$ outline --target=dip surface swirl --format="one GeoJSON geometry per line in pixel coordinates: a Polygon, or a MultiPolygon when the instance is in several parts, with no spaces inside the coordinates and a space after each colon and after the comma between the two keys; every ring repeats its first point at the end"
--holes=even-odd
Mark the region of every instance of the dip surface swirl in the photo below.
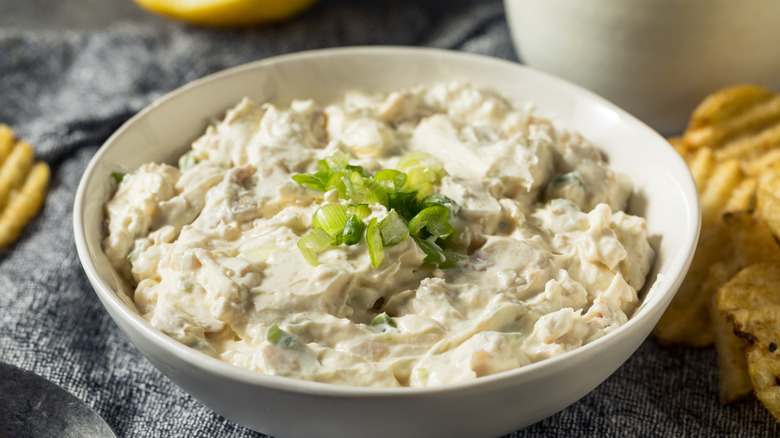
{"type": "MultiPolygon", "coordinates": [[[[115,195],[106,205],[106,236],[102,246],[110,261],[134,289],[132,299],[139,313],[154,327],[187,346],[237,366],[269,374],[354,386],[427,386],[467,380],[516,368],[575,349],[619,328],[632,315],[654,258],[644,219],[624,212],[633,187],[626,176],[609,169],[600,151],[580,136],[538,115],[530,105],[513,103],[491,90],[459,81],[382,93],[349,92],[338,102],[324,107],[311,100],[294,101],[286,108],[243,100],[196,140],[177,166],[149,163],[121,177],[115,195]],[[312,229],[312,215],[326,203],[345,203],[334,191],[317,191],[293,181],[293,175],[317,172],[319,161],[339,154],[348,154],[350,163],[371,172],[394,168],[407,154],[426,154],[439,162],[444,171],[432,189],[458,204],[448,219],[456,231],[451,237],[461,256],[453,268],[439,269],[425,262],[426,255],[411,237],[385,249],[381,264],[372,267],[365,237],[356,244],[332,246],[317,254],[316,266],[308,263],[296,244],[312,229]]],[[[373,204],[364,224],[390,214],[384,205],[373,204]]]]}

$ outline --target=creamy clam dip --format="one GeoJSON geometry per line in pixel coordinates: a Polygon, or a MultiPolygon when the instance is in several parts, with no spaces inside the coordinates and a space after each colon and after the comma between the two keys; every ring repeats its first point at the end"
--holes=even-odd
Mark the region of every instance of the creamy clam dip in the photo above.
{"type": "MultiPolygon", "coordinates": [[[[296,100],[286,107],[242,101],[198,138],[176,166],[149,163],[124,175],[106,209],[105,255],[133,288],[132,301],[147,322],[174,339],[205,354],[249,370],[307,380],[359,386],[428,386],[473,379],[557,356],[602,337],[624,324],[634,311],[654,257],[644,219],[624,212],[633,187],[626,176],[609,169],[601,152],[582,137],[537,114],[532,105],[513,103],[488,89],[459,81],[382,93],[351,92],[327,107],[311,100],[296,100]],[[352,204],[337,189],[317,190],[292,178],[296,175],[315,175],[330,157],[348,157],[350,167],[372,177],[383,169],[395,169],[407,157],[422,157],[437,173],[425,190],[447,200],[444,216],[454,232],[438,241],[450,246],[448,263],[432,263],[423,246],[437,237],[404,238],[380,248],[381,261],[373,260],[367,230],[357,243],[320,247],[308,262],[298,242],[313,230],[313,216],[326,204],[352,204]]],[[[365,202],[360,230],[395,213],[385,204],[365,202]]]]}

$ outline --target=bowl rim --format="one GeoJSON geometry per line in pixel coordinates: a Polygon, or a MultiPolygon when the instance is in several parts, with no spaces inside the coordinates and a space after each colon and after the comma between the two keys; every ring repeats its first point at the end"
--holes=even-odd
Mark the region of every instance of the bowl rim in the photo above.
{"type": "MultiPolygon", "coordinates": [[[[451,58],[470,58],[475,62],[490,65],[511,66],[524,74],[549,83],[571,94],[580,95],[618,113],[648,135],[657,137],[657,141],[667,141],[645,124],[607,100],[585,89],[558,78],[511,61],[490,56],[437,48],[397,46],[355,46],[310,50],[269,57],[217,71],[183,85],[156,99],[126,121],[102,144],[85,169],[79,183],[74,201],[73,214],[74,237],[80,262],[95,292],[114,319],[118,315],[138,332],[164,350],[181,360],[210,374],[248,385],[259,386],[288,392],[322,396],[373,397],[403,397],[467,391],[480,391],[492,386],[503,386],[510,380],[534,380],[544,375],[553,374],[579,358],[594,354],[631,332],[642,331],[641,322],[652,317],[652,308],[640,309],[623,325],[613,332],[564,354],[509,370],[475,379],[427,387],[360,387],[303,380],[267,374],[242,368],[204,354],[182,344],[153,327],[137,313],[128,308],[111,287],[101,276],[91,256],[83,223],[88,187],[102,159],[117,139],[139,121],[154,112],[157,107],[182,95],[197,87],[202,87],[237,74],[278,64],[329,56],[392,55],[421,55],[434,54],[438,57],[451,58]]],[[[676,293],[692,260],[700,229],[700,209],[698,197],[693,180],[682,159],[678,157],[678,161],[670,165],[684,168],[689,181],[680,181],[688,208],[685,222],[687,254],[673,254],[668,271],[676,276],[670,281],[663,281],[657,292],[663,296],[676,293]]]]}

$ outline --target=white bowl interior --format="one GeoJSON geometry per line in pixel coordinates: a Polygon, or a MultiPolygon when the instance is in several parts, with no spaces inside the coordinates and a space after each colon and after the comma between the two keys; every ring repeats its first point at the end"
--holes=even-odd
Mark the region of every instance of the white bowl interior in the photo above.
{"type": "MultiPolygon", "coordinates": [[[[484,403],[496,412],[471,426],[450,421],[453,435],[506,433],[554,413],[585,395],[623,363],[645,338],[678,288],[692,257],[699,228],[699,209],[696,189],[685,164],[662,137],[626,113],[590,92],[511,62],[486,57],[429,49],[375,47],[324,50],[283,56],[240,66],[203,79],[170,93],[131,119],[105,143],[90,163],[79,186],[74,207],[74,226],[77,247],[83,266],[98,295],[115,320],[137,346],[164,373],[215,410],[250,427],[272,434],[303,437],[314,430],[296,423],[290,413],[285,414],[283,401],[273,416],[256,414],[254,423],[236,404],[225,401],[224,389],[238,384],[232,397],[243,401],[270,389],[281,400],[300,405],[298,396],[329,397],[329,404],[343,408],[332,400],[358,404],[369,428],[372,414],[392,404],[411,418],[402,429],[415,437],[446,430],[432,427],[460,410],[457,394],[468,393],[475,397],[493,397],[484,403]],[[387,90],[451,79],[463,79],[491,87],[514,101],[535,101],[540,112],[579,132],[607,153],[612,167],[630,174],[636,189],[629,211],[645,216],[658,257],[644,292],[644,301],[634,316],[622,329],[569,354],[501,374],[443,388],[365,389],[304,382],[249,372],[201,355],[154,330],[131,308],[123,291],[127,288],[102,253],[103,205],[111,195],[110,172],[133,168],[150,161],[174,162],[204,130],[210,120],[223,117],[224,111],[246,96],[258,102],[288,103],[292,98],[313,98],[326,103],[352,89],[387,90]],[[580,382],[572,384],[575,374],[565,375],[566,385],[557,384],[559,393],[529,402],[490,392],[519,385],[545,385],[555,381],[555,373],[573,373],[575,363],[580,365],[580,382]],[[440,416],[414,417],[415,400],[427,403],[450,403],[440,416]],[[516,403],[502,410],[498,404],[516,403]],[[193,374],[201,375],[199,382],[193,381],[193,374]],[[395,406],[402,399],[407,408],[395,406]]],[[[358,419],[340,432],[359,437],[364,431],[358,419]]],[[[329,415],[344,415],[340,409],[329,415]]],[[[543,386],[538,391],[556,389],[543,386]]]]}

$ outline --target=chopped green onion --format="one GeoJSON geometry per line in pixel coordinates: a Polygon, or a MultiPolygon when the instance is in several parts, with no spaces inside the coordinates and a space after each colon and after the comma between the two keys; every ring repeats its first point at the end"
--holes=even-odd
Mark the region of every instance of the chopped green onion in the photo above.
{"type": "Polygon", "coordinates": [[[343,168],[348,165],[349,155],[342,152],[337,152],[332,155],[323,159],[319,160],[318,165],[321,171],[326,171],[339,168],[343,168]]]}
{"type": "Polygon", "coordinates": [[[353,245],[359,243],[362,237],[365,227],[363,220],[371,215],[371,208],[366,204],[356,204],[347,207],[347,219],[342,236],[342,242],[347,245],[353,245]]]}
{"type": "Polygon", "coordinates": [[[378,181],[384,181],[388,182],[390,186],[388,190],[396,191],[401,191],[405,184],[407,179],[407,175],[400,171],[392,169],[383,169],[375,172],[374,178],[378,181]]]}
{"type": "Polygon", "coordinates": [[[294,336],[287,332],[281,329],[275,324],[274,324],[268,328],[266,335],[266,339],[271,343],[281,348],[285,348],[286,349],[294,347],[298,342],[294,336]]]}
{"type": "Polygon", "coordinates": [[[313,228],[307,234],[298,241],[297,245],[307,262],[312,266],[318,266],[317,254],[332,245],[335,241],[333,237],[326,231],[320,228],[313,228]]]}
{"type": "Polygon", "coordinates": [[[408,170],[415,168],[427,168],[436,172],[441,171],[442,167],[440,162],[436,158],[429,154],[424,152],[412,152],[400,158],[396,166],[396,169],[408,173],[408,170]]]}
{"type": "Polygon", "coordinates": [[[182,278],[178,280],[178,288],[184,292],[191,292],[193,288],[193,283],[186,279],[182,278]]]}
{"type": "Polygon", "coordinates": [[[371,215],[371,211],[370,207],[366,204],[353,204],[348,207],[347,212],[348,215],[354,215],[360,219],[363,220],[371,215]]]}
{"type": "Polygon", "coordinates": [[[325,191],[325,186],[327,181],[323,181],[317,174],[297,174],[292,177],[295,181],[302,185],[315,190],[325,191]]]}
{"type": "Polygon", "coordinates": [[[425,168],[415,168],[409,170],[407,174],[407,186],[414,188],[429,184],[436,181],[436,174],[429,169],[425,168]]]}
{"type": "Polygon", "coordinates": [[[375,317],[370,321],[369,326],[379,333],[384,333],[390,331],[397,331],[397,325],[393,320],[388,314],[383,312],[375,317]]]}
{"type": "Polygon", "coordinates": [[[426,196],[430,195],[433,191],[433,184],[425,182],[425,183],[418,184],[410,188],[416,195],[416,200],[419,201],[423,200],[426,196]]]}
{"type": "Polygon", "coordinates": [[[381,204],[387,206],[387,198],[388,200],[387,190],[383,184],[371,178],[365,179],[354,173],[351,179],[354,188],[355,194],[354,198],[359,202],[365,202],[369,204],[381,204]]]}
{"type": "Polygon", "coordinates": [[[395,210],[391,210],[389,213],[378,225],[382,239],[382,242],[385,247],[393,246],[403,241],[409,233],[409,229],[406,223],[395,210]]]}
{"type": "Polygon", "coordinates": [[[388,208],[398,211],[401,216],[405,219],[408,220],[415,216],[422,208],[417,201],[417,193],[404,191],[402,192],[392,192],[388,193],[388,208]]]}
{"type": "Polygon", "coordinates": [[[360,176],[365,178],[369,177],[368,173],[364,170],[362,166],[350,165],[347,164],[345,167],[346,170],[352,172],[358,173],[360,176]]]}
{"type": "Polygon", "coordinates": [[[443,176],[444,170],[440,162],[429,154],[420,152],[414,152],[401,158],[398,163],[396,169],[407,174],[406,186],[413,188],[427,184],[435,184],[443,176]]]}
{"type": "Polygon", "coordinates": [[[365,229],[365,225],[362,219],[353,213],[352,214],[348,214],[346,222],[342,233],[341,240],[345,245],[354,245],[360,242],[363,233],[365,229]]]}
{"type": "Polygon", "coordinates": [[[459,263],[467,259],[467,256],[448,249],[442,249],[442,252],[445,258],[444,262],[439,263],[437,267],[443,269],[447,269],[455,267],[459,263]]]}
{"type": "Polygon", "coordinates": [[[377,268],[384,259],[384,248],[398,244],[411,234],[426,255],[426,262],[438,267],[454,266],[462,257],[451,248],[455,243],[451,240],[444,241],[455,231],[448,221],[450,214],[455,215],[459,214],[459,205],[444,194],[432,193],[434,186],[445,172],[441,163],[428,153],[412,153],[400,158],[396,169],[382,169],[371,175],[360,166],[348,164],[349,156],[341,151],[322,159],[318,163],[319,172],[311,174],[300,174],[293,176],[294,180],[305,187],[322,191],[336,190],[339,197],[352,204],[348,206],[338,202],[324,205],[316,210],[312,218],[312,230],[297,243],[306,260],[313,266],[318,266],[317,254],[330,246],[343,244],[352,245],[359,243],[365,231],[371,264],[377,268]],[[390,213],[380,221],[373,219],[367,227],[364,221],[371,216],[372,210],[369,205],[382,204],[390,213]]]}
{"type": "Polygon", "coordinates": [[[347,218],[347,208],[345,205],[338,203],[329,203],[316,210],[312,217],[312,226],[325,230],[330,236],[338,241],[337,237],[341,235],[344,229],[347,218]]]}
{"type": "Polygon", "coordinates": [[[449,214],[449,208],[440,204],[435,204],[434,206],[428,207],[422,210],[409,221],[409,233],[418,237],[423,229],[433,236],[443,239],[447,238],[454,230],[452,226],[447,221],[449,214]]]}
{"type": "Polygon", "coordinates": [[[575,170],[562,174],[551,181],[550,186],[553,189],[563,184],[570,183],[576,183],[580,188],[584,189],[585,185],[579,172],[575,170]]]}
{"type": "Polygon", "coordinates": [[[342,199],[350,199],[353,193],[352,186],[348,178],[349,174],[343,171],[332,173],[328,173],[328,179],[324,187],[323,191],[327,191],[335,189],[338,191],[339,195],[342,199]]]}
{"type": "Polygon", "coordinates": [[[112,172],[111,175],[111,176],[113,179],[117,184],[121,183],[125,175],[125,173],[116,172],[112,172]]]}
{"type": "Polygon", "coordinates": [[[190,169],[200,162],[194,157],[193,151],[190,151],[180,157],[179,162],[179,168],[182,172],[190,169]]]}
{"type": "Polygon", "coordinates": [[[382,263],[384,255],[381,233],[375,217],[369,223],[366,229],[366,241],[370,259],[373,267],[377,267],[382,263]]]}
{"type": "Polygon", "coordinates": [[[416,236],[411,236],[426,255],[424,262],[428,263],[440,269],[446,269],[454,267],[459,263],[467,258],[465,255],[456,252],[448,249],[444,249],[434,242],[430,240],[421,238],[416,236]]]}
{"type": "Polygon", "coordinates": [[[435,243],[425,239],[413,235],[412,237],[420,248],[426,255],[424,261],[437,267],[446,262],[447,259],[441,247],[435,243]]]}
{"type": "Polygon", "coordinates": [[[423,199],[421,203],[424,207],[428,207],[433,206],[437,204],[448,206],[450,209],[453,215],[457,215],[460,211],[460,207],[455,201],[443,194],[436,193],[427,196],[423,199]]]}

